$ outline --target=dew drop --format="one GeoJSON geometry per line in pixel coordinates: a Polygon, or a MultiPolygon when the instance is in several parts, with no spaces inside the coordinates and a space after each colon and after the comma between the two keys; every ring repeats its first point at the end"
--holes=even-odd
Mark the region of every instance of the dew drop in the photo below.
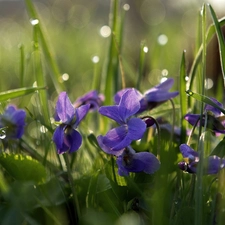
{"type": "Polygon", "coordinates": [[[143,50],[146,54],[148,52],[148,48],[149,47],[145,46],[144,45],[143,50]]]}
{"type": "Polygon", "coordinates": [[[6,138],[6,134],[5,130],[1,129],[0,132],[0,139],[5,139],[6,138]]]}
{"type": "Polygon", "coordinates": [[[166,82],[165,81],[169,78],[166,77],[162,77],[160,81],[160,83],[166,82]]]}
{"type": "Polygon", "coordinates": [[[193,92],[189,90],[186,91],[186,92],[188,96],[192,96],[193,94],[193,92]]]}
{"type": "Polygon", "coordinates": [[[184,76],[186,77],[184,78],[186,82],[190,79],[189,78],[188,76],[184,76]]]}
{"type": "Polygon", "coordinates": [[[31,25],[35,26],[35,25],[39,24],[39,20],[37,19],[30,19],[30,21],[31,25]]]}
{"type": "Polygon", "coordinates": [[[41,134],[42,133],[46,133],[48,130],[45,126],[41,126],[40,129],[41,134]]]}

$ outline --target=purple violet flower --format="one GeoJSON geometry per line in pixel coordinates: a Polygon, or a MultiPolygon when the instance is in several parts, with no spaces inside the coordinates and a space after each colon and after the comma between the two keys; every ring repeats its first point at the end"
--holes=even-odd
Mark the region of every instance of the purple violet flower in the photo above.
{"type": "MultiPolygon", "coordinates": [[[[197,169],[197,165],[199,161],[199,157],[198,152],[194,151],[192,148],[185,144],[181,144],[180,146],[180,150],[184,158],[184,161],[179,163],[178,164],[179,168],[184,171],[190,173],[196,173],[197,169]]],[[[220,157],[213,155],[214,156],[210,156],[204,159],[204,173],[207,174],[217,174],[219,171],[220,170],[225,167],[225,159],[221,159],[220,157]]]]}
{"type": "Polygon", "coordinates": [[[147,152],[142,152],[136,153],[129,145],[117,159],[118,170],[118,174],[121,176],[128,176],[129,174],[129,172],[136,172],[134,173],[140,172],[144,172],[148,174],[152,174],[158,170],[160,166],[160,163],[156,156],[151,153],[147,152]]]}
{"type": "Polygon", "coordinates": [[[97,94],[99,93],[95,90],[93,90],[89,92],[82,96],[78,98],[77,99],[74,103],[75,104],[73,104],[75,108],[76,108],[82,105],[89,104],[90,104],[90,110],[93,111],[98,109],[102,104],[104,100],[105,99],[103,94],[97,94]]]}
{"type": "MultiPolygon", "coordinates": [[[[139,99],[140,103],[140,108],[137,113],[141,113],[147,110],[150,110],[156,107],[170,99],[176,97],[179,93],[178,91],[174,92],[169,92],[169,90],[172,86],[174,82],[174,79],[170,78],[171,79],[168,79],[162,83],[146,91],[143,95],[137,90],[135,90],[139,99]]],[[[122,95],[125,91],[131,89],[129,88],[119,91],[114,97],[114,100],[117,105],[122,95]]]]}
{"type": "Polygon", "coordinates": [[[9,105],[6,109],[4,113],[1,115],[0,116],[0,128],[4,133],[5,139],[20,139],[24,133],[25,121],[26,113],[25,111],[21,109],[17,109],[17,107],[13,105],[9,105]]]}
{"type": "MultiPolygon", "coordinates": [[[[206,104],[204,109],[204,113],[202,117],[202,126],[206,125],[205,124],[205,123],[206,113],[207,115],[207,128],[208,128],[217,133],[221,133],[225,134],[225,119],[223,113],[218,109],[210,105],[206,104]]],[[[197,126],[200,126],[200,114],[189,114],[189,113],[184,116],[184,119],[188,121],[190,124],[194,126],[197,122],[197,126]]],[[[215,99],[214,98],[210,98],[212,101],[220,107],[223,107],[223,105],[215,99]]]]}
{"type": "Polygon", "coordinates": [[[120,126],[110,130],[105,136],[98,136],[97,139],[101,147],[102,146],[107,146],[104,148],[110,149],[110,151],[120,151],[124,148],[131,144],[132,141],[136,140],[141,139],[146,129],[146,123],[139,118],[131,117],[139,110],[140,106],[139,100],[135,90],[133,89],[129,89],[123,94],[118,105],[112,106],[103,106],[99,108],[99,113],[112,119],[116,121],[120,126]]]}
{"type": "Polygon", "coordinates": [[[53,135],[53,140],[56,146],[58,154],[65,153],[63,152],[69,151],[69,153],[72,153],[80,148],[82,142],[82,138],[80,134],[77,130],[75,130],[81,121],[86,115],[88,111],[90,106],[89,104],[81,106],[77,108],[74,108],[68,97],[66,92],[62,92],[59,96],[58,100],[56,104],[56,113],[55,120],[61,122],[61,123],[56,129],[53,135]]]}

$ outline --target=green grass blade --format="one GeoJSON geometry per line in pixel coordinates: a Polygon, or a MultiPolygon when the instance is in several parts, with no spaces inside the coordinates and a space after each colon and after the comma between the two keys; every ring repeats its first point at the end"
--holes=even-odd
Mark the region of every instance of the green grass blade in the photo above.
{"type": "Polygon", "coordinates": [[[24,97],[22,96],[26,95],[36,92],[36,91],[46,89],[46,87],[27,87],[29,88],[25,88],[13,89],[8,91],[2,92],[0,92],[0,102],[6,101],[12,99],[20,97],[24,97]]]}
{"type": "Polygon", "coordinates": [[[221,66],[224,82],[225,84],[225,42],[223,34],[221,29],[220,24],[213,9],[209,3],[208,5],[211,15],[212,19],[214,23],[217,36],[219,45],[219,49],[220,57],[221,66]]]}
{"type": "Polygon", "coordinates": [[[184,115],[186,114],[187,110],[187,98],[185,93],[186,89],[186,64],[185,55],[186,51],[184,51],[182,55],[182,58],[180,68],[180,105],[181,123],[181,137],[180,141],[181,143],[185,143],[186,137],[186,124],[184,120],[184,115]]]}
{"type": "Polygon", "coordinates": [[[223,113],[225,114],[225,110],[217,105],[217,104],[212,101],[209,97],[196,93],[193,92],[189,90],[187,90],[186,93],[190,96],[194,98],[199,101],[203,102],[212,106],[218,109],[223,113]]]}
{"type": "MultiPolygon", "coordinates": [[[[202,194],[203,196],[203,170],[204,150],[204,138],[205,132],[202,133],[202,126],[200,126],[199,129],[199,140],[198,147],[199,159],[197,171],[196,176],[195,197],[196,198],[195,205],[195,225],[199,225],[203,224],[203,211],[202,207],[203,199],[202,194]]],[[[202,47],[203,45],[202,55],[201,84],[202,84],[201,89],[202,96],[204,96],[205,92],[205,87],[206,67],[206,45],[207,47],[206,38],[206,9],[205,4],[203,4],[201,12],[202,20],[202,47]]],[[[201,109],[200,124],[201,124],[203,112],[204,112],[204,104],[205,103],[201,102],[201,109]]],[[[204,132],[206,129],[206,125],[205,123],[205,127],[204,132]]],[[[207,121],[206,118],[205,121],[207,121]]]]}
{"type": "Polygon", "coordinates": [[[50,73],[54,86],[58,93],[60,93],[64,88],[62,83],[58,82],[60,77],[60,72],[55,60],[50,50],[42,30],[39,17],[31,0],[25,0],[25,4],[27,8],[27,11],[29,15],[32,24],[32,20],[37,20],[37,23],[35,23],[35,26],[38,31],[38,37],[40,41],[45,57],[46,61],[46,63],[52,72],[53,73],[50,73]]]}
{"type": "Polygon", "coordinates": [[[147,49],[145,41],[142,41],[140,45],[139,58],[139,66],[138,70],[137,83],[136,87],[139,91],[140,90],[141,82],[143,75],[143,73],[144,69],[146,52],[145,48],[147,49]]]}
{"type": "MultiPolygon", "coordinates": [[[[201,62],[201,58],[203,49],[203,45],[201,45],[195,57],[190,70],[189,75],[188,89],[192,89],[193,84],[195,75],[197,70],[197,68],[200,62],[201,62]]],[[[215,28],[215,27],[213,24],[208,28],[206,36],[206,40],[207,44],[209,43],[216,31],[215,28]]],[[[219,21],[220,26],[221,26],[225,25],[225,16],[223,19],[222,17],[219,21]]]]}
{"type": "Polygon", "coordinates": [[[24,86],[23,82],[24,84],[24,72],[25,62],[24,47],[21,43],[19,46],[20,54],[20,86],[22,87],[24,86]]]}
{"type": "Polygon", "coordinates": [[[118,20],[118,9],[119,1],[117,0],[112,0],[111,3],[112,12],[111,14],[112,18],[111,25],[112,32],[111,37],[109,49],[107,67],[106,72],[105,87],[104,85],[105,103],[107,105],[111,105],[112,103],[112,97],[118,89],[118,53],[116,44],[115,35],[117,34],[118,28],[117,22],[118,20]]]}
{"type": "MultiPolygon", "coordinates": [[[[33,59],[33,68],[35,77],[33,78],[36,80],[37,84],[37,86],[47,86],[45,81],[44,74],[42,67],[41,52],[40,54],[39,48],[38,37],[39,29],[35,29],[38,27],[34,26],[33,32],[33,48],[34,50],[32,55],[33,59]]],[[[48,105],[48,99],[47,92],[46,90],[44,91],[39,93],[40,104],[41,114],[43,114],[43,120],[45,124],[49,127],[51,127],[49,110],[48,105]]]]}

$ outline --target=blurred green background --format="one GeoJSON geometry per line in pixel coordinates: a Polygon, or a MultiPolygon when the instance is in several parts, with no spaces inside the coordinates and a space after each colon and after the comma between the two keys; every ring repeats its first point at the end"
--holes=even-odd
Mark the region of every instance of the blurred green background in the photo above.
{"type": "MultiPolygon", "coordinates": [[[[146,46],[146,63],[144,71],[145,80],[141,85],[142,90],[146,90],[159,82],[164,76],[177,77],[179,74],[179,68],[183,49],[187,50],[187,66],[191,65],[195,50],[198,21],[198,17],[203,1],[193,0],[125,0],[121,0],[121,12],[127,11],[125,16],[123,44],[121,52],[125,74],[127,78],[127,85],[132,86],[136,81],[139,59],[140,44],[144,42],[146,46]]],[[[62,75],[60,82],[64,82],[67,91],[76,97],[90,90],[92,84],[91,80],[94,73],[101,74],[104,69],[105,61],[108,49],[108,42],[110,33],[109,22],[110,0],[39,0],[34,2],[41,19],[40,21],[43,28],[52,52],[59,66],[60,71],[62,75]]],[[[25,71],[24,86],[32,86],[35,81],[32,74],[32,64],[31,60],[32,48],[32,27],[26,11],[24,1],[20,0],[14,1],[6,0],[0,2],[0,72],[1,76],[0,91],[5,91],[14,88],[20,88],[20,53],[19,46],[23,45],[25,54],[25,71]]],[[[219,17],[223,16],[225,5],[225,1],[221,0],[212,0],[211,3],[219,17]]],[[[49,71],[46,69],[45,73],[47,80],[49,71]]],[[[48,81],[50,87],[52,82],[48,81]]]]}

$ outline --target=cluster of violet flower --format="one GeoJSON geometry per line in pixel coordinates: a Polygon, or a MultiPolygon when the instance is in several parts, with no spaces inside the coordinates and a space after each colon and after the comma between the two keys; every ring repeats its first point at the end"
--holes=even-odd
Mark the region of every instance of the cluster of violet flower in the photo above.
{"type": "MultiPolygon", "coordinates": [[[[177,96],[179,92],[168,92],[172,86],[174,81],[172,78],[167,80],[142,94],[137,90],[133,88],[128,88],[118,91],[114,97],[115,105],[107,106],[101,106],[105,97],[95,91],[91,91],[77,100],[74,104],[71,103],[66,93],[64,92],[60,94],[56,107],[56,121],[60,121],[61,125],[55,130],[53,137],[57,150],[59,154],[68,151],[71,153],[79,149],[82,141],[82,137],[76,129],[89,110],[97,110],[100,114],[109,118],[117,122],[118,126],[110,130],[104,135],[98,135],[97,140],[100,148],[106,153],[117,157],[118,173],[122,176],[127,176],[131,172],[143,172],[151,174],[157,171],[160,167],[160,163],[156,156],[149,152],[137,152],[131,147],[131,143],[142,138],[147,128],[153,125],[156,121],[151,117],[138,117],[141,113],[154,108],[168,100],[177,96]]],[[[207,117],[207,127],[217,133],[225,133],[225,122],[221,122],[219,117],[223,116],[219,109],[210,105],[205,105],[205,113],[201,121],[201,125],[204,126],[207,117]]],[[[180,150],[185,160],[178,164],[179,168],[184,171],[190,173],[196,173],[197,165],[199,161],[199,154],[186,144],[180,144],[180,150]]],[[[225,167],[225,160],[215,155],[204,158],[205,174],[216,174],[221,169],[225,167]]],[[[184,118],[193,126],[200,126],[200,114],[186,114],[184,118]]],[[[211,100],[220,107],[223,105],[213,98],[211,100]]]]}
{"type": "MultiPolygon", "coordinates": [[[[80,97],[72,104],[66,92],[60,93],[56,104],[55,115],[55,120],[58,125],[53,134],[53,138],[58,154],[67,152],[72,153],[78,150],[82,143],[82,137],[77,129],[80,123],[85,117],[89,111],[98,111],[100,114],[109,118],[116,122],[118,126],[109,130],[105,135],[98,135],[97,140],[100,148],[106,153],[117,157],[116,162],[118,166],[118,174],[122,176],[127,176],[131,172],[143,172],[151,174],[157,171],[160,167],[160,163],[157,157],[153,154],[149,152],[135,152],[131,145],[133,141],[140,140],[144,135],[147,129],[156,123],[156,120],[150,116],[141,117],[140,114],[148,110],[148,111],[167,101],[177,96],[179,92],[169,92],[174,82],[172,78],[167,80],[142,94],[134,88],[128,88],[121,90],[115,94],[114,99],[115,105],[107,106],[102,106],[104,101],[104,96],[96,91],[91,91],[80,97]]],[[[204,115],[196,114],[186,114],[184,118],[193,126],[205,126],[217,135],[225,133],[225,123],[224,116],[220,110],[223,107],[222,104],[212,97],[211,99],[217,107],[210,105],[205,105],[204,115]]],[[[20,139],[24,133],[26,112],[22,109],[18,109],[13,105],[9,105],[0,116],[0,135],[1,139],[20,139]]],[[[184,171],[190,173],[196,173],[199,160],[199,153],[186,144],[180,144],[180,150],[184,160],[178,164],[179,168],[184,171]]],[[[215,174],[225,167],[225,160],[215,155],[211,155],[204,159],[204,174],[215,174]]]]}
{"type": "Polygon", "coordinates": [[[60,123],[53,135],[53,140],[59,154],[66,152],[72,153],[80,148],[82,141],[82,137],[76,129],[81,121],[90,110],[97,110],[100,114],[109,118],[117,122],[118,126],[110,130],[104,135],[100,135],[96,138],[101,149],[106,153],[117,157],[118,173],[122,176],[127,176],[131,172],[143,172],[151,174],[157,171],[160,167],[160,163],[156,156],[149,152],[137,152],[131,147],[131,143],[142,138],[146,131],[146,129],[154,124],[154,120],[152,117],[146,118],[147,117],[141,118],[137,116],[146,110],[150,110],[172,98],[176,97],[180,93],[176,92],[168,92],[174,83],[174,79],[167,79],[166,81],[154,87],[142,94],[137,90],[133,88],[128,88],[118,91],[114,97],[115,105],[107,106],[101,106],[105,97],[95,91],[91,91],[77,100],[74,104],[71,103],[65,91],[61,93],[56,104],[56,111],[55,120],[60,123]]]}
{"type": "Polygon", "coordinates": [[[25,123],[26,112],[25,111],[21,109],[17,109],[17,107],[13,105],[8,105],[3,114],[1,115],[0,116],[0,133],[1,139],[7,140],[12,139],[20,139],[24,133],[25,123]]]}
{"type": "MultiPolygon", "coordinates": [[[[205,105],[204,112],[202,116],[202,118],[200,114],[191,114],[189,113],[184,116],[184,119],[188,121],[192,126],[202,126],[202,127],[206,126],[206,128],[210,130],[216,134],[217,135],[221,134],[225,134],[225,121],[223,113],[221,112],[219,108],[223,108],[223,105],[215,99],[214,98],[210,98],[213,103],[218,106],[218,107],[207,104],[205,105]]],[[[184,161],[179,163],[178,165],[180,169],[189,173],[196,173],[197,169],[197,165],[199,161],[199,156],[198,152],[194,150],[189,146],[185,144],[181,144],[180,146],[180,150],[184,158],[184,161]]],[[[205,157],[203,164],[204,168],[204,173],[207,174],[216,174],[222,169],[225,167],[225,159],[221,159],[221,158],[215,155],[211,155],[206,158],[205,157]]]]}

